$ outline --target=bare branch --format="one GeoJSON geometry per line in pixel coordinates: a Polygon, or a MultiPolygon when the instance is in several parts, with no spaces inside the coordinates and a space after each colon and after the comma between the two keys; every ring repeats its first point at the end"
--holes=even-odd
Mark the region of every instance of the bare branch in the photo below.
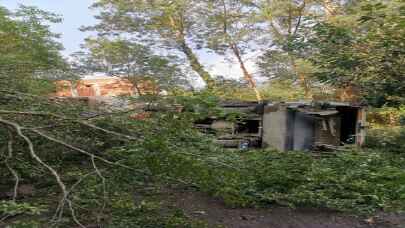
{"type": "Polygon", "coordinates": [[[101,131],[108,134],[117,136],[121,139],[123,138],[129,140],[139,140],[139,138],[124,134],[113,131],[108,130],[97,126],[93,124],[89,123],[85,121],[67,117],[51,113],[41,112],[30,112],[16,111],[4,110],[0,110],[0,114],[9,114],[22,115],[43,116],[48,116],[53,117],[64,120],[68,120],[88,127],[91,128],[101,131]]]}
{"type": "Polygon", "coordinates": [[[296,25],[294,30],[293,35],[296,35],[300,26],[302,21],[303,13],[306,7],[306,1],[304,0],[299,10],[299,16],[298,21],[296,25]]]}
{"type": "Polygon", "coordinates": [[[23,133],[22,128],[19,124],[6,120],[5,120],[0,117],[0,123],[2,123],[11,127],[15,129],[18,135],[27,143],[28,147],[31,157],[35,160],[41,165],[50,171],[50,172],[55,178],[62,192],[62,197],[59,204],[59,208],[63,208],[66,200],[67,198],[67,193],[66,186],[59,175],[56,170],[46,163],[37,155],[35,151],[34,146],[30,138],[23,133]]]}
{"type": "Polygon", "coordinates": [[[19,182],[20,182],[18,173],[11,167],[8,161],[13,157],[13,136],[9,131],[9,138],[10,136],[8,143],[8,153],[9,153],[7,158],[5,161],[5,163],[7,167],[10,171],[14,177],[15,181],[15,183],[13,191],[13,201],[15,201],[17,197],[18,193],[19,182]]]}
{"type": "Polygon", "coordinates": [[[71,215],[75,223],[79,225],[81,228],[85,228],[87,227],[83,225],[77,218],[75,211],[73,207],[72,201],[70,199],[66,198],[66,200],[68,204],[69,210],[70,208],[71,215]]]}
{"type": "MultiPolygon", "coordinates": [[[[97,174],[100,178],[102,180],[103,192],[103,204],[100,210],[100,214],[102,214],[104,211],[106,206],[107,196],[106,183],[106,179],[102,174],[100,170],[98,168],[95,161],[95,157],[93,156],[92,155],[91,159],[93,166],[97,174]]],[[[100,220],[102,219],[98,216],[97,221],[101,227],[100,220]]]]}
{"type": "Polygon", "coordinates": [[[16,170],[12,168],[12,167],[9,162],[9,160],[13,158],[13,145],[14,143],[13,134],[8,130],[9,139],[7,144],[8,154],[5,159],[4,162],[7,168],[13,176],[15,181],[15,182],[13,190],[13,195],[12,199],[15,203],[16,198],[17,200],[19,184],[20,181],[19,176],[16,170]]]}

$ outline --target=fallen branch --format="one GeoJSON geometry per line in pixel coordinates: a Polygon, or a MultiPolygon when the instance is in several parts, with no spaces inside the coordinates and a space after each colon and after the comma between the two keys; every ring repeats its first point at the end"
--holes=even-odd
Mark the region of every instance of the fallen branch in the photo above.
{"type": "MultiPolygon", "coordinates": [[[[2,123],[11,127],[14,128],[18,135],[27,143],[28,147],[31,157],[35,160],[41,165],[50,171],[50,172],[55,178],[62,192],[62,197],[59,204],[59,208],[63,208],[66,200],[67,198],[68,193],[66,189],[66,186],[59,175],[56,170],[46,163],[37,155],[32,142],[30,138],[23,133],[22,129],[23,129],[20,125],[16,123],[11,121],[5,120],[0,117],[0,123],[2,123]]],[[[83,227],[80,223],[77,224],[83,227]]]]}
{"type": "Polygon", "coordinates": [[[9,160],[14,158],[13,153],[13,145],[14,143],[13,136],[7,125],[3,125],[7,128],[8,136],[8,141],[7,146],[5,149],[6,153],[7,151],[7,156],[6,154],[2,155],[6,158],[1,162],[4,163],[6,167],[12,175],[14,179],[15,183],[13,189],[12,201],[15,202],[17,198],[20,179],[17,171],[10,165],[9,160]]]}
{"type": "MultiPolygon", "coordinates": [[[[91,159],[93,167],[98,175],[102,181],[103,191],[103,204],[100,210],[100,214],[102,214],[105,210],[107,198],[106,182],[106,178],[103,176],[101,172],[98,168],[96,164],[95,157],[93,156],[92,155],[91,159]]],[[[100,216],[97,216],[97,222],[101,228],[100,219],[101,221],[100,216]]]]}
{"type": "Polygon", "coordinates": [[[59,115],[51,113],[43,112],[30,112],[16,111],[4,110],[0,110],[0,114],[10,114],[21,115],[42,116],[47,116],[52,117],[63,120],[71,121],[88,127],[91,128],[101,131],[105,133],[119,137],[119,140],[123,138],[129,140],[139,140],[140,138],[135,137],[128,135],[105,129],[97,126],[93,124],[87,122],[83,120],[79,120],[77,119],[59,115]]]}
{"type": "Polygon", "coordinates": [[[8,144],[7,149],[8,147],[8,155],[6,159],[5,160],[5,164],[7,168],[12,174],[14,178],[15,182],[13,190],[13,199],[14,203],[17,198],[18,194],[18,189],[20,180],[19,177],[18,173],[13,169],[9,163],[9,160],[13,158],[13,144],[14,142],[12,133],[9,131],[8,130],[9,137],[8,144]]]}

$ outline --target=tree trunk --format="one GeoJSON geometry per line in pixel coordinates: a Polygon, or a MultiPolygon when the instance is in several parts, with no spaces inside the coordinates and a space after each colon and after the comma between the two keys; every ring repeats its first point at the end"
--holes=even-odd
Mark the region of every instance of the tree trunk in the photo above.
{"type": "Polygon", "coordinates": [[[141,89],[140,90],[139,85],[137,79],[134,78],[134,75],[132,78],[134,79],[130,80],[128,80],[132,82],[136,91],[138,96],[143,96],[141,89]]]}
{"type": "Polygon", "coordinates": [[[240,65],[240,67],[243,73],[244,77],[248,82],[251,87],[254,91],[258,102],[261,103],[263,99],[262,98],[261,94],[257,87],[256,82],[253,77],[249,72],[246,67],[244,62],[242,59],[239,49],[236,45],[237,44],[232,43],[230,46],[236,57],[240,65]]]}
{"type": "Polygon", "coordinates": [[[186,39],[179,39],[177,42],[180,47],[181,51],[185,54],[190,63],[191,68],[202,78],[207,85],[208,88],[211,89],[214,87],[214,83],[215,83],[211,75],[205,70],[203,65],[201,64],[196,55],[193,51],[187,44],[185,40],[186,39]]]}
{"type": "Polygon", "coordinates": [[[299,72],[298,71],[297,66],[295,62],[294,57],[291,57],[291,61],[293,68],[294,71],[301,85],[301,86],[304,90],[304,97],[308,99],[312,99],[313,98],[313,94],[312,94],[310,82],[308,80],[306,75],[299,72]]]}
{"type": "Polygon", "coordinates": [[[338,10],[339,6],[338,7],[337,3],[334,3],[333,0],[323,0],[323,6],[325,9],[327,19],[328,18],[332,17],[337,15],[338,10]]]}
{"type": "MultiPolygon", "coordinates": [[[[214,86],[215,81],[213,79],[211,75],[205,70],[203,65],[202,65],[198,59],[198,58],[191,48],[187,44],[184,32],[184,28],[182,20],[178,20],[177,23],[173,16],[169,17],[171,27],[172,27],[173,31],[175,31],[176,41],[179,46],[181,51],[185,54],[190,63],[191,68],[202,78],[207,85],[207,89],[212,89],[214,86]]],[[[182,18],[181,15],[180,18],[182,18]]]]}
{"type": "Polygon", "coordinates": [[[138,96],[142,96],[141,91],[138,84],[137,79],[135,77],[135,73],[133,72],[132,71],[130,66],[128,64],[127,69],[127,79],[132,83],[133,83],[135,89],[138,96]]]}
{"type": "Polygon", "coordinates": [[[230,49],[232,50],[239,63],[245,79],[247,80],[250,86],[254,91],[256,96],[256,100],[260,103],[262,103],[262,97],[260,92],[257,88],[256,82],[253,77],[249,72],[246,67],[241,55],[239,47],[237,45],[232,39],[228,32],[228,21],[227,23],[228,16],[228,12],[226,4],[227,3],[223,0],[222,0],[223,10],[223,32],[228,41],[230,49]]]}
{"type": "Polygon", "coordinates": [[[310,86],[306,76],[303,74],[297,73],[302,87],[303,87],[304,91],[304,97],[308,99],[312,99],[313,98],[313,94],[312,94],[310,86]]]}

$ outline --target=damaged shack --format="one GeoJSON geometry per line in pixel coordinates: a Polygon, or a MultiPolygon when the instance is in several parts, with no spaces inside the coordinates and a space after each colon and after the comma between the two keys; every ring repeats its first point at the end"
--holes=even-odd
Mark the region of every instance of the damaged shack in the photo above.
{"type": "Polygon", "coordinates": [[[210,118],[196,123],[196,126],[204,132],[216,135],[218,143],[228,148],[263,148],[270,147],[275,148],[281,151],[298,150],[335,149],[340,146],[350,144],[354,144],[359,146],[363,145],[365,138],[366,114],[366,107],[361,105],[355,105],[347,103],[331,102],[315,102],[311,103],[301,102],[277,103],[269,103],[259,104],[255,102],[224,102],[221,105],[225,113],[241,112],[245,118],[239,121],[230,121],[223,118],[210,118]]]}
{"type": "Polygon", "coordinates": [[[263,106],[258,104],[257,102],[250,102],[228,101],[220,104],[220,107],[223,109],[224,115],[228,117],[238,112],[242,118],[237,121],[232,121],[226,118],[211,117],[196,123],[196,127],[205,133],[215,135],[217,142],[227,148],[259,148],[262,144],[262,134],[263,106]]]}
{"type": "Polygon", "coordinates": [[[267,104],[263,110],[263,121],[262,147],[270,146],[278,149],[282,151],[295,150],[314,150],[320,148],[336,148],[343,145],[350,144],[363,145],[365,140],[366,112],[366,107],[361,105],[355,105],[347,103],[329,102],[324,102],[320,103],[289,103],[267,104]]]}

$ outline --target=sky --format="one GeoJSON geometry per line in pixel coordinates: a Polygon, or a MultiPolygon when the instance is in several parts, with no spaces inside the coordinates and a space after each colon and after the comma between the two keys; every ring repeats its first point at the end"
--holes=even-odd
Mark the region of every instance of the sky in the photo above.
{"type": "MultiPolygon", "coordinates": [[[[91,34],[80,32],[79,27],[93,25],[98,22],[94,17],[96,12],[88,8],[96,0],[0,0],[0,5],[12,10],[17,8],[19,4],[22,4],[32,6],[36,6],[41,9],[53,12],[59,14],[63,19],[63,23],[52,25],[52,31],[61,34],[61,41],[66,49],[62,53],[67,57],[72,53],[80,50],[80,46],[83,42],[85,38],[91,34]]],[[[210,73],[214,75],[222,75],[228,78],[238,79],[242,77],[242,73],[237,62],[230,62],[219,56],[202,51],[201,51],[196,54],[198,54],[202,62],[210,73]]],[[[247,61],[248,68],[253,72],[256,70],[253,61],[247,61]]]]}

